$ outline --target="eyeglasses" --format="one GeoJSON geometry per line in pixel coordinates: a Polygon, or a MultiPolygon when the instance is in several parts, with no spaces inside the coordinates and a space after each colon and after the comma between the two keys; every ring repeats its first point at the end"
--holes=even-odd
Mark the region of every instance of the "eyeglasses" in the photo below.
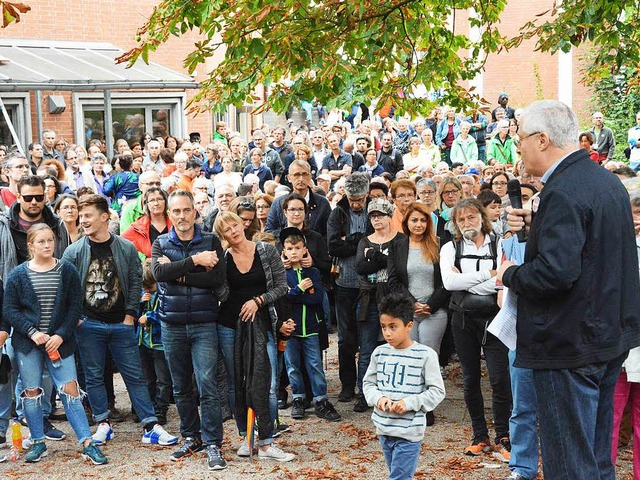
{"type": "Polygon", "coordinates": [[[293,214],[301,214],[305,212],[304,208],[287,208],[287,211],[293,214]]]}
{"type": "Polygon", "coordinates": [[[418,193],[421,195],[430,196],[436,195],[435,194],[437,193],[434,191],[423,191],[418,193]]]}
{"type": "Polygon", "coordinates": [[[530,137],[532,137],[540,134],[543,132],[535,132],[525,136],[520,136],[520,142],[521,142],[526,139],[530,137]]]}
{"type": "Polygon", "coordinates": [[[369,215],[370,219],[374,220],[378,220],[388,216],[382,213],[373,213],[369,215]]]}
{"type": "Polygon", "coordinates": [[[45,188],[48,189],[56,189],[56,186],[54,185],[46,185],[45,188]]]}
{"type": "Polygon", "coordinates": [[[164,198],[152,198],[147,200],[147,203],[151,204],[152,203],[160,203],[165,202],[164,198]]]}
{"type": "Polygon", "coordinates": [[[42,195],[21,195],[22,199],[28,203],[30,203],[34,200],[39,203],[39,202],[43,202],[45,197],[44,194],[40,194],[42,195]]]}
{"type": "Polygon", "coordinates": [[[307,172],[298,172],[300,173],[290,174],[288,176],[294,179],[300,179],[309,177],[311,175],[307,172]]]}
{"type": "Polygon", "coordinates": [[[507,186],[507,182],[502,181],[500,182],[492,182],[492,186],[507,186]]]}
{"type": "Polygon", "coordinates": [[[459,194],[460,192],[457,188],[456,190],[444,191],[442,192],[442,196],[451,196],[459,194]]]}
{"type": "Polygon", "coordinates": [[[67,205],[60,207],[60,210],[78,210],[78,207],[75,205],[67,205]]]}

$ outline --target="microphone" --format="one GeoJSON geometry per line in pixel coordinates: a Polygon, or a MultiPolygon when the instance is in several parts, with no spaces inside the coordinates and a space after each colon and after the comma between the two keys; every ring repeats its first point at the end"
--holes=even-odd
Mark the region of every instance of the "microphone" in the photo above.
{"type": "MultiPolygon", "coordinates": [[[[518,179],[513,179],[508,181],[507,186],[507,190],[510,201],[512,207],[516,209],[522,209],[522,204],[521,185],[518,179]]],[[[523,227],[523,229],[517,232],[517,238],[520,243],[526,242],[527,237],[526,232],[523,227]]]]}

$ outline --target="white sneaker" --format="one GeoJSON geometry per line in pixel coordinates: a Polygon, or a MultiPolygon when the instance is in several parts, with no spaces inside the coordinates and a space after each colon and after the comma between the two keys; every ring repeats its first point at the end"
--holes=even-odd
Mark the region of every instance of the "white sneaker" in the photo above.
{"type": "Polygon", "coordinates": [[[249,457],[251,453],[246,439],[240,443],[240,445],[237,450],[237,455],[240,457],[249,457]]]}
{"type": "Polygon", "coordinates": [[[97,430],[92,436],[93,440],[96,445],[103,445],[114,437],[114,432],[110,424],[106,422],[101,422],[98,426],[97,430]]]}
{"type": "Polygon", "coordinates": [[[155,424],[153,428],[149,431],[144,433],[142,439],[142,444],[156,444],[162,446],[167,446],[172,445],[177,443],[178,437],[172,435],[167,432],[161,425],[155,424]]]}
{"type": "Polygon", "coordinates": [[[295,455],[290,453],[286,453],[278,448],[271,444],[266,450],[258,449],[258,458],[262,460],[275,460],[281,462],[288,462],[294,459],[295,455]]]}

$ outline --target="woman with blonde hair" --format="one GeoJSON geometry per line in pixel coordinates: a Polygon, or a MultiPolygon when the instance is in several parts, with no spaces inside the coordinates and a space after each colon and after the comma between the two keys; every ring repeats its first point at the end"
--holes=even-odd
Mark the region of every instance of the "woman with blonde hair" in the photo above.
{"type": "MultiPolygon", "coordinates": [[[[255,243],[246,238],[242,218],[230,211],[219,213],[214,223],[214,229],[219,238],[229,246],[225,254],[229,289],[233,293],[222,306],[218,324],[218,337],[233,403],[232,407],[240,436],[246,437],[247,431],[247,408],[253,408],[258,422],[258,457],[262,459],[272,459],[285,462],[293,459],[295,455],[284,452],[273,445],[274,424],[277,419],[277,393],[278,377],[276,344],[278,332],[287,336],[294,330],[276,314],[276,301],[285,296],[288,290],[284,266],[275,247],[263,242],[255,243]]],[[[240,456],[250,456],[250,451],[246,441],[242,441],[236,453],[240,456]]]]}

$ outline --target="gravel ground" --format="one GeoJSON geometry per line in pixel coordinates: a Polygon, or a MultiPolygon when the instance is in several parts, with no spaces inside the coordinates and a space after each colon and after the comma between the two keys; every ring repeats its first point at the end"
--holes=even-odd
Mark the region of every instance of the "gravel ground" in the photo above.
{"type": "MultiPolygon", "coordinates": [[[[221,472],[208,472],[203,456],[193,457],[177,463],[168,461],[172,448],[144,447],[141,443],[141,429],[130,420],[114,425],[115,437],[104,449],[110,464],[98,467],[85,464],[79,454],[73,437],[61,442],[48,442],[49,455],[38,464],[26,464],[22,461],[0,464],[0,478],[41,479],[98,478],[102,480],[145,479],[197,480],[202,479],[284,479],[329,480],[361,479],[374,480],[387,478],[385,463],[368,413],[357,414],[352,411],[352,403],[337,403],[336,398],[340,388],[337,373],[337,338],[332,334],[328,358],[329,397],[343,417],[343,422],[332,423],[316,418],[310,409],[305,420],[290,419],[290,410],[281,411],[284,421],[291,425],[291,430],[275,441],[280,448],[298,454],[297,458],[290,463],[280,464],[276,462],[242,459],[234,455],[240,439],[232,421],[225,423],[225,441],[223,449],[229,468],[221,472]]],[[[416,477],[423,480],[448,480],[505,479],[509,474],[508,468],[489,454],[479,457],[467,457],[461,453],[471,437],[470,424],[462,396],[460,371],[456,363],[445,370],[446,399],[436,410],[436,425],[427,429],[416,477]]],[[[632,480],[631,449],[619,452],[618,479],[632,480]]],[[[129,411],[130,407],[121,378],[117,376],[116,388],[119,408],[123,411],[129,411]]],[[[166,427],[172,434],[179,431],[178,415],[173,406],[169,412],[169,422],[166,427]]],[[[56,425],[71,435],[72,431],[67,423],[60,422],[56,425]]],[[[489,383],[485,377],[485,389],[489,383]]]]}

